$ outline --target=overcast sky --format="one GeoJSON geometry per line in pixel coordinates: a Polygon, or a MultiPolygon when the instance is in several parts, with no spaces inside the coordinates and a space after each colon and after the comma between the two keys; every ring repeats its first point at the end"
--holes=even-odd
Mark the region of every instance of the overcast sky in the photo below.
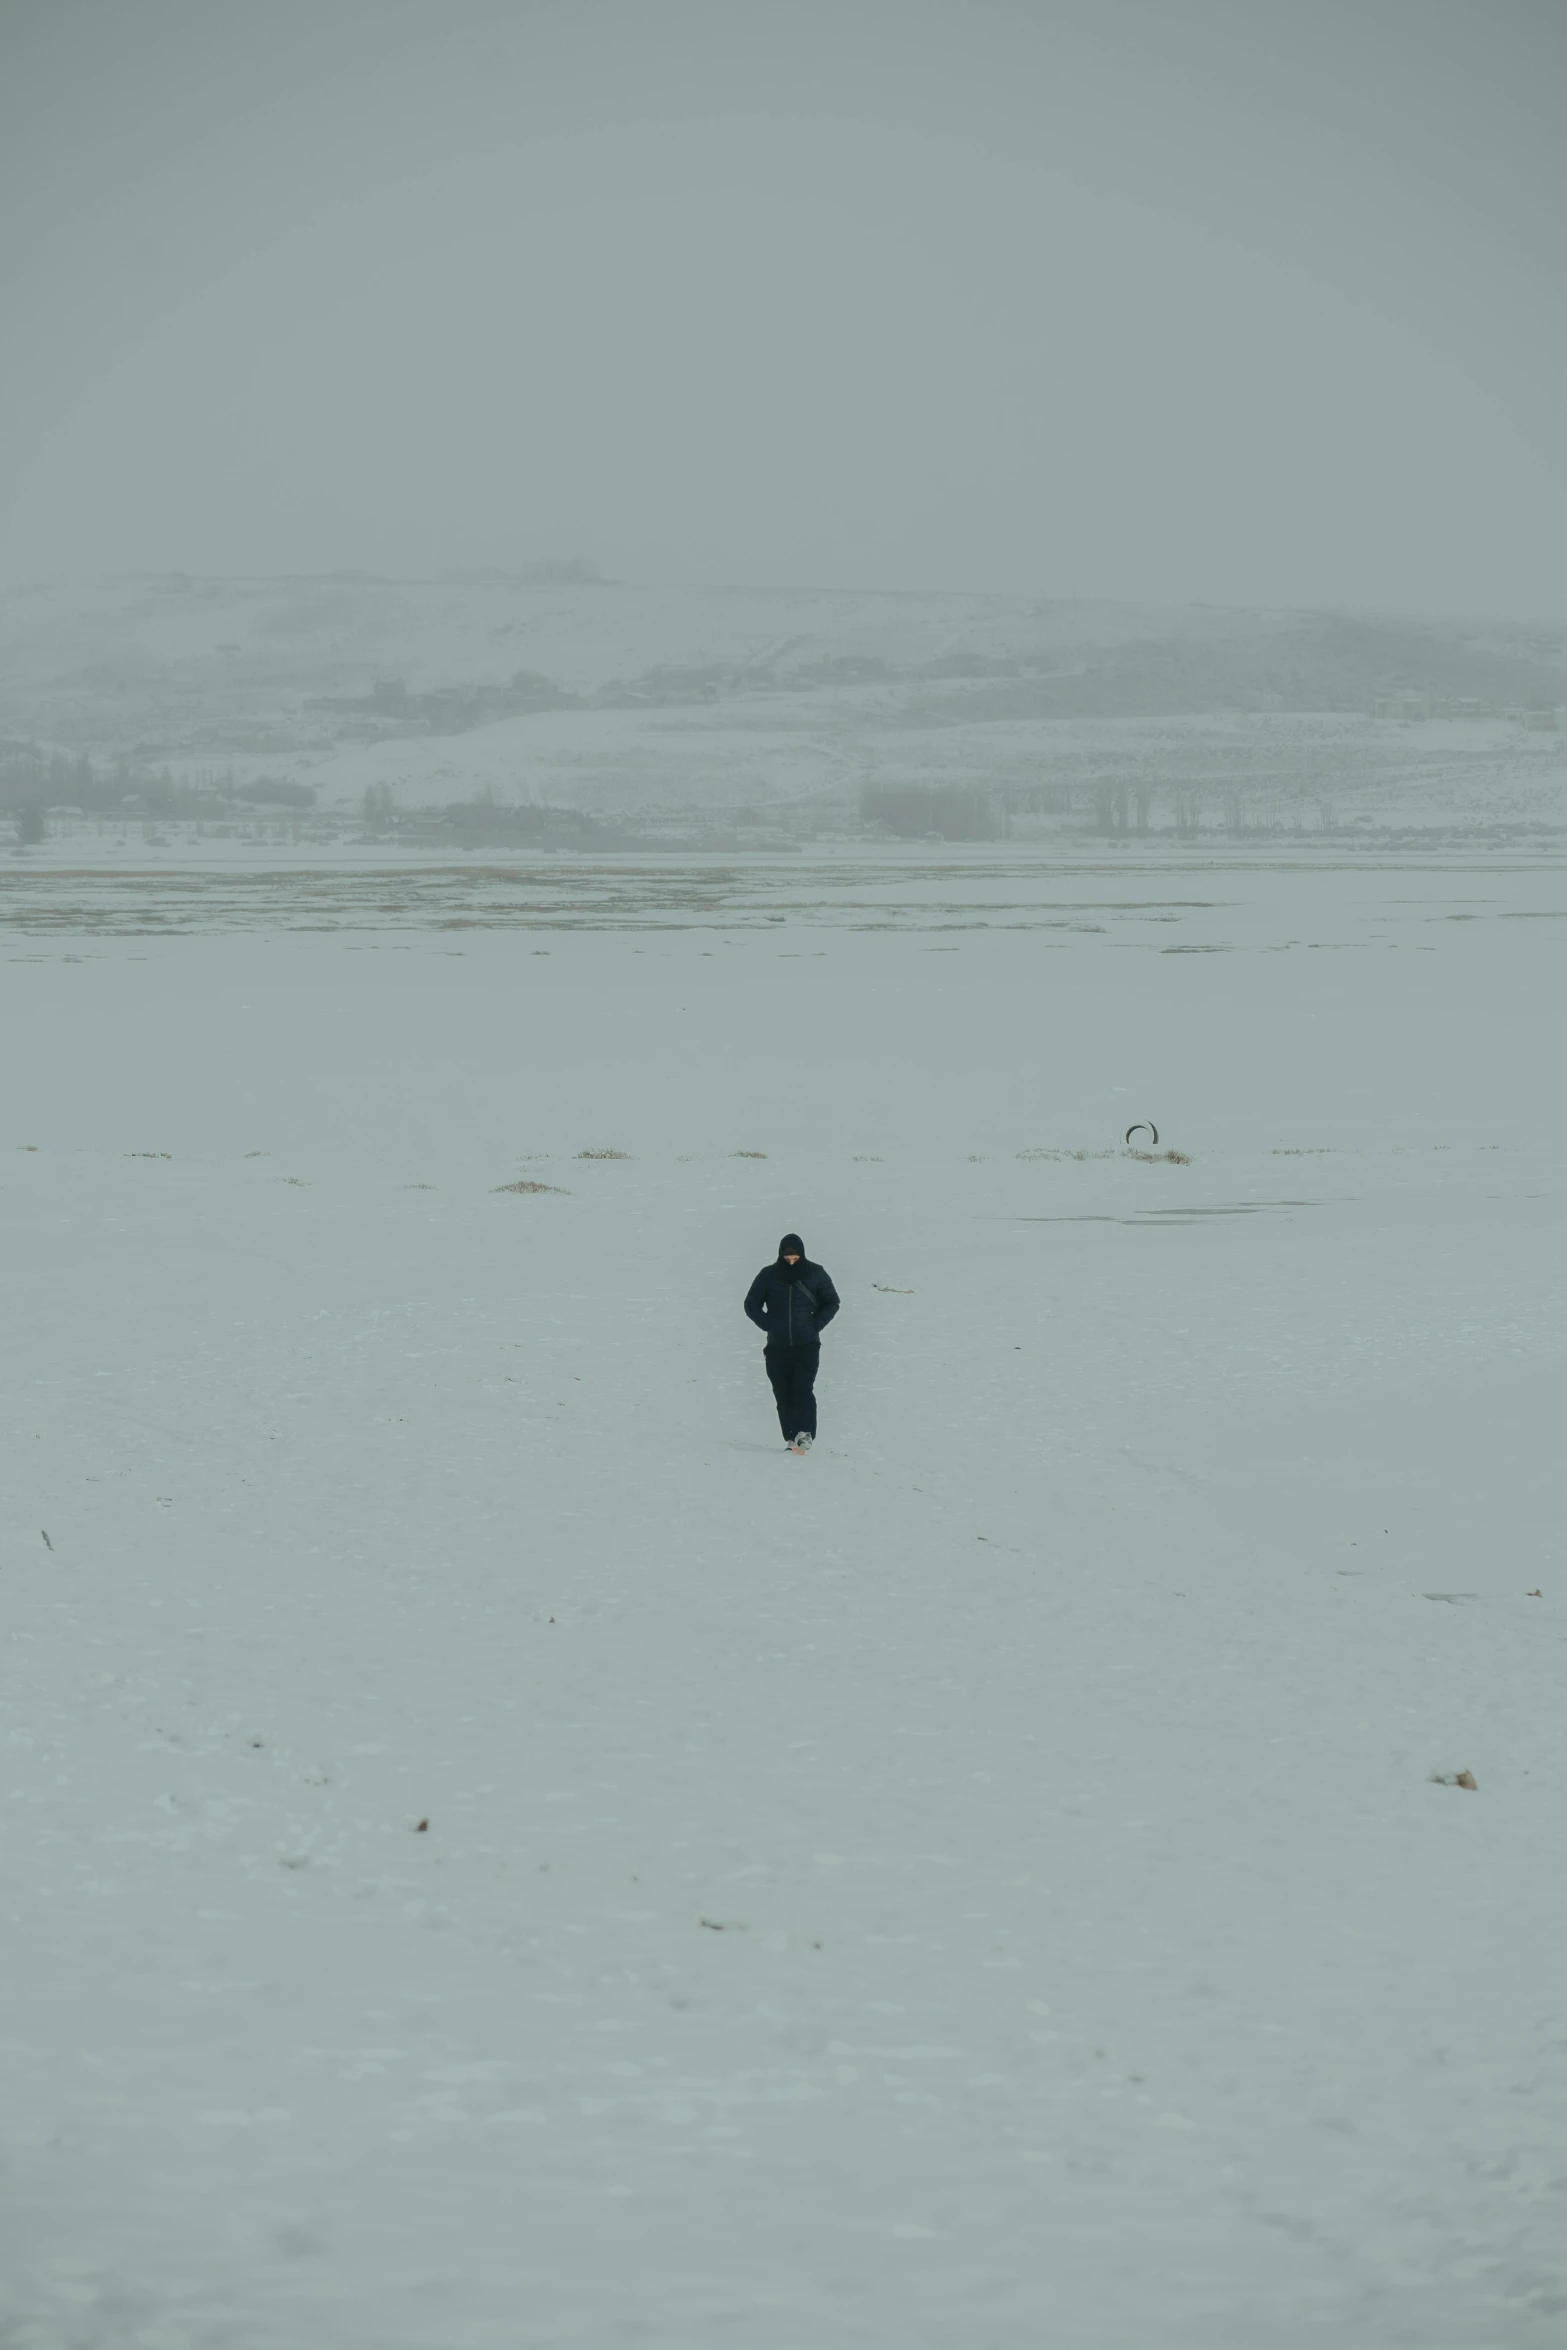
{"type": "Polygon", "coordinates": [[[0,568],[9,579],[105,570],[429,572],[581,555],[634,579],[921,588],[1567,616],[1567,7],[1554,0],[829,0],[0,0],[0,568]]]}

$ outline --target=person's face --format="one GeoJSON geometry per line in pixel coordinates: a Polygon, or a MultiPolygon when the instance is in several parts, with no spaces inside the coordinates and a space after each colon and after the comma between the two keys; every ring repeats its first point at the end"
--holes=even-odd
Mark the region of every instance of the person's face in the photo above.
{"type": "Polygon", "coordinates": [[[790,1265],[794,1265],[800,1261],[799,1256],[793,1252],[786,1255],[784,1262],[790,1265]]]}

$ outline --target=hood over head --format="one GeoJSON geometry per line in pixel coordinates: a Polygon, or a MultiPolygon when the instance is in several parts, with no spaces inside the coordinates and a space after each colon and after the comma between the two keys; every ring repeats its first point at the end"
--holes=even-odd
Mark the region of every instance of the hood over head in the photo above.
{"type": "Polygon", "coordinates": [[[790,1254],[796,1255],[803,1261],[805,1254],[804,1244],[799,1235],[794,1233],[786,1233],[779,1242],[778,1255],[780,1261],[790,1254]]]}

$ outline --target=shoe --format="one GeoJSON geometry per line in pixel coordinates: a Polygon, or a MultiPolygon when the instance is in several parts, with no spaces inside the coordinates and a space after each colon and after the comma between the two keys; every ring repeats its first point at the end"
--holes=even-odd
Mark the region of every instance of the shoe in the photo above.
{"type": "Polygon", "coordinates": [[[801,1453],[808,1451],[814,1442],[813,1436],[806,1432],[799,1432],[794,1439],[793,1449],[801,1453]]]}

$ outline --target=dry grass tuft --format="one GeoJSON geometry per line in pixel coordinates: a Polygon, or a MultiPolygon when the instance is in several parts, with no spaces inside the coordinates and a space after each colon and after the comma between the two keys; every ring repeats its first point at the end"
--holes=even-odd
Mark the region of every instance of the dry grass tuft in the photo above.
{"type": "Polygon", "coordinates": [[[523,1195],[537,1195],[551,1193],[561,1196],[566,1196],[561,1188],[530,1179],[522,1179],[494,1187],[495,1192],[523,1195]]]}
{"type": "Polygon", "coordinates": [[[1163,1152],[1153,1153],[1130,1149],[1126,1154],[1130,1158],[1143,1164],[1163,1164],[1190,1165],[1191,1160],[1189,1155],[1172,1149],[1163,1152]]]}
{"type": "Polygon", "coordinates": [[[768,1154],[755,1150],[737,1150],[729,1155],[734,1158],[756,1160],[765,1160],[768,1154]]]}
{"type": "Polygon", "coordinates": [[[627,1160],[631,1155],[627,1152],[612,1148],[593,1148],[581,1150],[575,1154],[576,1159],[598,1161],[627,1160]]]}

